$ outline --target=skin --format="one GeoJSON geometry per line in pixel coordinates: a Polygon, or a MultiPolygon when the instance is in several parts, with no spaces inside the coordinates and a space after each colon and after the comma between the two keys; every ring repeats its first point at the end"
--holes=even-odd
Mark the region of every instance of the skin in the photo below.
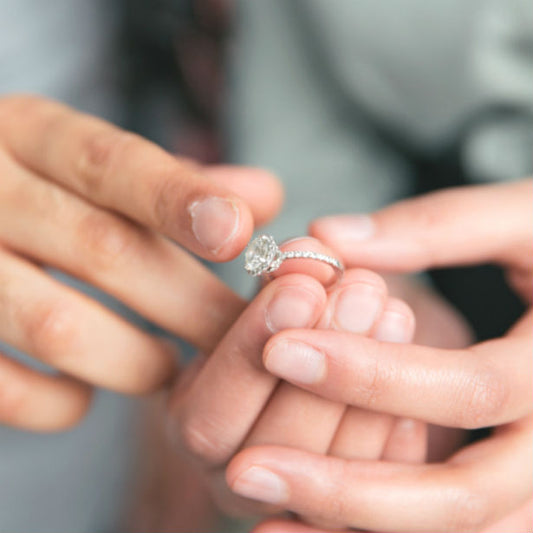
{"type": "MultiPolygon", "coordinates": [[[[248,241],[253,223],[262,224],[276,213],[282,197],[278,183],[262,170],[227,167],[202,168],[188,160],[180,160],[143,139],[104,122],[42,98],[17,96],[0,100],[0,166],[3,178],[0,200],[0,310],[3,318],[0,339],[59,370],[57,375],[40,374],[4,356],[0,357],[0,421],[35,431],[59,430],[75,423],[85,414],[93,384],[128,393],[147,393],[163,387],[175,372],[174,353],[163,343],[136,328],[91,299],[53,280],[42,267],[55,267],[88,282],[119,299],[146,318],[209,353],[243,309],[245,304],[184,249],[210,260],[221,261],[233,258],[248,241]],[[198,239],[193,210],[202,199],[226,199],[238,213],[238,225],[225,242],[206,245],[198,239]]],[[[247,442],[288,442],[275,438],[277,429],[268,419],[295,420],[294,405],[308,404],[309,416],[334,409],[340,420],[344,409],[287,385],[279,390],[278,401],[269,404],[263,421],[247,442]]],[[[413,326],[412,313],[400,302],[388,298],[382,280],[370,272],[358,271],[350,281],[376,285],[379,311],[367,331],[388,307],[405,314],[409,333],[413,326]]],[[[294,280],[293,291],[303,290],[305,297],[315,297],[312,322],[333,309],[320,283],[304,276],[294,280]]],[[[326,442],[308,442],[309,449],[322,449],[326,442]]],[[[309,441],[305,423],[297,440],[309,441]]],[[[271,336],[275,324],[269,321],[266,333],[271,336]]],[[[224,483],[223,497],[233,497],[224,483]]],[[[263,345],[258,344],[256,352],[259,361],[263,345]]],[[[288,326],[308,325],[289,322],[288,326]]],[[[321,318],[323,328],[329,319],[321,318]]]]}
{"type": "MultiPolygon", "coordinates": [[[[392,461],[364,461],[334,457],[282,447],[258,446],[240,452],[230,463],[226,475],[229,485],[238,489],[240,476],[256,468],[277,488],[268,499],[300,515],[314,513],[324,520],[343,522],[346,527],[376,531],[501,531],[504,526],[520,532],[530,531],[533,462],[532,369],[532,314],[529,310],[504,337],[458,350],[446,350],[414,345],[392,345],[344,332],[297,330],[277,333],[267,344],[263,354],[265,366],[284,379],[325,398],[391,414],[413,417],[444,426],[467,428],[497,426],[490,438],[464,447],[440,463],[411,465],[392,461]],[[284,372],[278,372],[268,358],[275,346],[284,345],[285,369],[297,365],[298,341],[314,348],[325,357],[323,371],[315,380],[304,383],[284,372]]],[[[490,262],[496,262],[506,267],[511,284],[530,303],[533,284],[531,258],[533,215],[531,208],[532,180],[505,185],[477,187],[446,191],[396,204],[362,221],[346,217],[317,221],[310,229],[342,254],[346,262],[393,272],[413,272],[433,267],[490,262]]],[[[310,532],[319,530],[279,521],[262,524],[256,532],[293,531],[310,532]]]]}
{"type": "Polygon", "coordinates": [[[277,180],[262,170],[230,167],[204,168],[170,154],[142,138],[57,103],[33,96],[16,96],[0,99],[0,318],[0,339],[59,371],[52,375],[42,374],[0,354],[0,423],[38,431],[60,430],[78,422],[87,409],[93,384],[124,393],[147,393],[165,386],[175,374],[175,355],[164,343],[136,328],[95,301],[53,279],[42,267],[56,267],[116,297],[141,315],[204,350],[212,348],[246,304],[188,252],[216,262],[234,258],[246,245],[255,226],[274,216],[283,197],[277,180]],[[208,235],[205,230],[214,220],[217,231],[208,235]]]}
{"type": "MultiPolygon", "coordinates": [[[[346,458],[396,460],[408,463],[422,463],[426,455],[426,424],[349,406],[344,402],[328,401],[279,380],[267,372],[261,361],[264,347],[276,332],[297,327],[298,322],[304,322],[315,331],[344,332],[395,343],[409,342],[414,335],[414,314],[404,302],[390,295],[386,284],[381,276],[365,269],[349,269],[340,283],[326,292],[318,281],[330,282],[331,269],[313,261],[286,261],[276,273],[276,279],[267,285],[249,305],[214,351],[204,362],[193,366],[176,386],[169,402],[169,429],[179,458],[196,464],[219,507],[234,515],[271,514],[283,510],[283,506],[259,505],[250,500],[251,494],[232,495],[225,480],[225,466],[237,452],[261,445],[277,444],[311,452],[346,458]]],[[[439,310],[439,330],[454,331],[460,321],[444,304],[426,292],[420,300],[439,310]]],[[[285,245],[284,249],[310,250],[332,254],[314,239],[297,239],[285,245]]],[[[343,525],[331,517],[323,518],[307,510],[305,520],[330,527],[343,525]]],[[[418,338],[427,340],[435,334],[426,326],[418,338]]],[[[175,497],[172,509],[180,506],[179,497],[175,497]]],[[[430,311],[428,324],[435,324],[430,311]]]]}
{"type": "MultiPolygon", "coordinates": [[[[184,251],[183,247],[204,258],[221,261],[233,258],[248,241],[254,220],[259,223],[275,213],[280,203],[280,187],[267,174],[252,169],[202,168],[171,156],[143,139],[55,103],[32,97],[11,97],[0,101],[0,165],[4,179],[0,199],[0,298],[3,321],[0,338],[57,368],[62,373],[53,377],[34,372],[4,357],[0,359],[1,398],[0,419],[5,423],[36,430],[60,429],[76,422],[85,413],[92,384],[123,392],[142,393],[161,387],[174,373],[173,356],[162,343],[138,330],[84,296],[55,282],[40,267],[44,265],[58,267],[116,296],[145,317],[192,342],[209,354],[245,304],[184,251]],[[206,241],[194,219],[199,203],[212,198],[227,200],[238,220],[228,235],[220,234],[219,242],[206,241]],[[197,320],[207,309],[212,313],[211,320],[197,320]],[[248,187],[252,174],[257,187],[248,187]],[[168,295],[182,294],[180,302],[168,295]]],[[[400,271],[415,270],[426,264],[441,265],[495,259],[511,265],[511,278],[521,292],[527,295],[532,284],[524,255],[531,237],[516,232],[491,235],[489,249],[474,256],[471,241],[462,246],[462,226],[444,229],[457,238],[450,244],[443,233],[437,250],[426,259],[417,242],[398,255],[398,239],[392,231],[377,248],[367,248],[368,258],[378,254],[383,262],[369,260],[370,267],[400,271]],[[441,245],[455,252],[451,259],[440,256],[441,245]],[[499,246],[501,237],[508,237],[513,247],[499,246]],[[407,262],[393,267],[400,258],[407,262]]],[[[527,388],[523,384],[513,391],[513,408],[489,420],[492,424],[506,422],[495,434],[496,449],[513,451],[491,455],[493,448],[487,445],[488,466],[510,469],[516,464],[516,451],[527,449],[528,419],[516,420],[524,409],[519,398],[527,388]]],[[[233,427],[221,450],[191,427],[192,416],[184,421],[186,447],[201,460],[218,464],[240,448],[251,416],[233,427]]],[[[448,493],[466,495],[465,518],[448,512],[446,493],[439,500],[447,516],[473,527],[503,515],[508,506],[494,505],[487,514],[477,510],[478,495],[470,485],[461,493],[451,479],[448,493]]],[[[316,521],[353,524],[350,505],[333,516],[320,506],[329,500],[320,494],[317,506],[278,502],[316,521]]],[[[300,277],[291,288],[317,298],[308,322],[288,327],[319,326],[321,302],[325,309],[330,303],[315,283],[300,277]]],[[[480,449],[474,447],[453,457],[445,466],[460,464],[459,473],[477,475],[476,463],[468,470],[480,449]]],[[[235,488],[234,470],[246,454],[258,452],[257,444],[268,441],[268,426],[255,442],[251,432],[248,448],[233,461],[228,472],[229,485],[235,488]]],[[[504,349],[522,352],[530,323],[523,323],[513,330],[504,349]]],[[[442,416],[431,418],[415,409],[386,408],[385,404],[378,408],[392,414],[415,416],[442,424],[450,421],[442,416]]],[[[261,369],[259,399],[252,408],[262,405],[273,380],[261,369]]],[[[501,493],[515,505],[522,495],[517,482],[513,487],[502,485],[501,493]]],[[[351,403],[355,409],[369,407],[364,402],[339,396],[336,403],[351,403]]],[[[469,422],[464,414],[454,422],[461,427],[476,427],[480,420],[469,422]]],[[[403,489],[402,470],[391,466],[394,481],[403,489]]],[[[524,222],[519,208],[507,214],[511,222],[524,222]]],[[[243,363],[252,374],[262,366],[256,362],[243,363]]],[[[523,461],[517,475],[525,487],[523,461]]],[[[387,400],[408,399],[409,391],[387,400]]],[[[487,475],[482,485],[489,486],[495,480],[487,475]]],[[[230,342],[216,353],[231,352],[230,342]]],[[[304,454],[298,465],[307,466],[305,451],[297,451],[304,454]]],[[[411,528],[408,513],[399,516],[411,528]]],[[[496,346],[494,360],[504,348],[496,346]]],[[[207,412],[218,407],[207,402],[207,412]]],[[[340,446],[337,461],[345,455],[340,446]]],[[[395,452],[383,458],[394,461],[395,452]]],[[[276,412],[269,401],[267,412],[276,412]]],[[[506,375],[509,381],[522,376],[506,375]]],[[[367,264],[358,254],[358,264],[367,264]]],[[[397,359],[404,353],[396,347],[397,359]]],[[[383,479],[390,473],[384,466],[383,479]]],[[[422,497],[413,489],[413,498],[422,497]]]]}
{"type": "MultiPolygon", "coordinates": [[[[0,357],[0,421],[39,432],[62,429],[79,421],[88,405],[93,384],[128,393],[147,393],[163,387],[175,371],[173,352],[165,344],[142,332],[91,299],[53,280],[42,267],[55,267],[88,282],[119,299],[146,318],[209,353],[243,309],[245,304],[184,249],[210,260],[223,261],[233,258],[249,240],[253,223],[260,224],[272,217],[279,208],[282,195],[277,181],[261,170],[230,167],[202,168],[192,162],[172,156],[142,138],[54,102],[35,97],[19,96],[0,100],[0,166],[3,178],[0,200],[0,310],[3,318],[0,339],[59,370],[57,375],[40,374],[4,356],[0,357]],[[206,245],[198,239],[193,210],[202,199],[226,199],[238,212],[238,225],[225,242],[206,245]]],[[[269,405],[263,420],[248,443],[273,441],[277,428],[268,419],[294,419],[294,406],[306,402],[310,413],[328,412],[330,402],[308,398],[309,394],[289,385],[280,388],[279,400],[269,405]]],[[[393,306],[413,329],[412,315],[407,307],[387,297],[381,279],[368,272],[358,271],[352,280],[377,285],[380,311],[393,306]]],[[[299,278],[295,288],[316,296],[316,319],[324,312],[327,299],[321,285],[310,278],[299,278]]],[[[302,426],[301,441],[307,440],[307,433],[302,426]]],[[[342,405],[333,408],[342,417],[342,405]]],[[[319,442],[308,449],[323,449],[319,442]]],[[[271,335],[273,323],[269,323],[267,333],[271,335]]],[[[256,349],[258,361],[263,348],[256,349]]],[[[231,495],[224,485],[225,496],[231,495]]]]}

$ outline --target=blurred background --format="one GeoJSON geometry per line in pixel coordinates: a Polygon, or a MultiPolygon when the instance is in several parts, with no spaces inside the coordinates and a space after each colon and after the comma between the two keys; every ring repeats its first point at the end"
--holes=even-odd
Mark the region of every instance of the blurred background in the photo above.
{"type": "MultiPolygon", "coordinates": [[[[267,167],[281,178],[287,190],[285,209],[269,229],[280,240],[305,233],[308,222],[319,215],[349,212],[367,212],[401,198],[449,186],[516,179],[533,173],[533,9],[524,0],[397,0],[386,2],[361,0],[0,0],[0,94],[28,92],[49,96],[143,134],[169,150],[208,163],[229,162],[267,167]]],[[[87,421],[67,434],[36,435],[0,426],[0,531],[34,533],[53,532],[88,533],[120,531],[142,459],[138,402],[101,391],[87,421]]],[[[489,266],[430,272],[427,277],[468,318],[480,340],[501,334],[523,309],[497,268],[489,266]]],[[[115,301],[57,272],[57,277],[90,293],[146,328],[153,327],[115,301]]],[[[217,266],[219,274],[245,295],[251,286],[244,282],[240,264],[217,266]]],[[[25,358],[6,347],[13,357],[25,358]]]]}

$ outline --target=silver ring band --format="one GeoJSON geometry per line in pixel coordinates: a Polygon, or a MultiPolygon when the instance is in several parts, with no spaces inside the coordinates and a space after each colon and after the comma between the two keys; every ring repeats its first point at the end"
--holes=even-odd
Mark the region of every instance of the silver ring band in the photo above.
{"type": "Polygon", "coordinates": [[[285,260],[290,259],[312,259],[326,263],[334,269],[338,277],[342,276],[344,269],[342,263],[336,258],[320,253],[309,251],[291,251],[283,252],[280,250],[273,237],[269,235],[260,235],[250,242],[245,253],[245,269],[251,276],[258,276],[271,273],[278,269],[285,260]]]}

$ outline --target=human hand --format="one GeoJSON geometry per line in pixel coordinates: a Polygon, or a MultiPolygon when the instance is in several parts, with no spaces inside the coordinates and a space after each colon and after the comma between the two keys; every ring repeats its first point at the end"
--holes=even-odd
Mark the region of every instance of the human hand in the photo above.
{"type": "Polygon", "coordinates": [[[156,389],[172,377],[175,362],[167,347],[91,299],[57,282],[40,267],[48,266],[60,269],[109,293],[152,322],[206,350],[212,348],[244,306],[244,302],[183,249],[213,261],[225,261],[236,256],[249,240],[255,222],[260,223],[275,214],[281,202],[281,189],[275,180],[264,171],[223,167],[204,169],[175,157],[138,136],[54,102],[37,97],[17,96],[0,99],[0,340],[58,369],[59,375],[42,374],[0,354],[0,422],[33,430],[56,430],[71,425],[82,416],[89,402],[91,384],[127,393],[142,393],[156,389]]]}
{"type": "MultiPolygon", "coordinates": [[[[351,334],[326,331],[294,331],[278,333],[267,343],[264,354],[265,365],[272,373],[325,398],[396,415],[412,417],[445,426],[468,428],[498,426],[490,438],[465,447],[441,464],[409,465],[391,462],[346,460],[279,447],[257,447],[240,452],[229,465],[227,475],[230,486],[238,486],[239,477],[251,468],[265,469],[277,482],[276,503],[300,514],[316,513],[325,520],[340,520],[350,527],[380,531],[496,531],[499,519],[516,525],[522,516],[520,531],[531,529],[530,503],[533,489],[531,346],[533,318],[531,310],[503,337],[461,350],[444,350],[412,345],[405,346],[382,343],[351,334]],[[304,383],[300,376],[287,373],[304,357],[316,361],[317,372],[304,383]],[[510,353],[514,364],[509,364],[510,353]]],[[[312,228],[314,234],[326,240],[346,258],[366,267],[397,272],[411,272],[431,267],[496,261],[507,268],[512,285],[531,303],[533,280],[531,258],[533,224],[531,206],[532,181],[511,184],[446,191],[395,205],[368,218],[319,220],[312,228]]],[[[282,531],[305,531],[304,525],[294,530],[285,522],[282,531]]],[[[268,523],[261,531],[281,531],[279,522],[273,530],[268,523]]]]}
{"type": "MultiPolygon", "coordinates": [[[[330,267],[304,260],[286,262],[276,273],[277,278],[265,287],[246,309],[220,344],[202,365],[196,364],[184,374],[169,403],[169,419],[176,446],[185,457],[192,458],[204,473],[219,506],[232,514],[269,514],[280,510],[271,506],[259,506],[250,500],[233,496],[225,483],[224,468],[228,460],[240,449],[259,444],[279,444],[321,453],[331,452],[340,456],[373,457],[398,457],[398,441],[410,440],[415,444],[406,460],[423,460],[425,453],[424,425],[413,422],[397,426],[393,417],[369,413],[353,408],[347,411],[345,405],[324,400],[277,379],[267,373],[261,363],[261,354],[264,344],[274,332],[293,327],[312,327],[351,331],[395,342],[406,342],[413,334],[414,320],[410,309],[402,302],[388,296],[386,286],[381,277],[369,271],[357,269],[347,271],[341,283],[328,293],[310,274],[325,281],[330,267]],[[351,437],[358,432],[355,442],[351,437]]],[[[308,238],[289,242],[285,248],[310,250],[327,253],[319,243],[308,238]]],[[[305,372],[305,364],[298,371],[305,372]]]]}

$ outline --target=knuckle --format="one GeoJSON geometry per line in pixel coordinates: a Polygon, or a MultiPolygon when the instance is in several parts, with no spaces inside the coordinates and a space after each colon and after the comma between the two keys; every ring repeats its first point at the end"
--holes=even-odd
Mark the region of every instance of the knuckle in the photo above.
{"type": "Polygon", "coordinates": [[[140,237],[139,230],[130,223],[108,213],[94,210],[82,217],[78,225],[76,233],[76,243],[81,249],[80,258],[85,265],[92,270],[96,265],[99,269],[108,270],[125,262],[134,252],[138,247],[140,237]]]}
{"type": "Polygon", "coordinates": [[[416,237],[418,246],[423,254],[425,264],[435,264],[440,262],[440,248],[434,246],[432,240],[432,236],[440,231],[441,228],[446,224],[447,216],[446,210],[438,203],[422,201],[415,199],[412,206],[416,205],[416,209],[412,209],[409,214],[411,224],[415,227],[424,228],[424,231],[418,233],[416,237]]]}
{"type": "Polygon", "coordinates": [[[221,437],[224,433],[219,424],[213,423],[205,418],[191,417],[180,424],[180,442],[187,454],[197,461],[212,467],[225,463],[234,451],[233,447],[221,437]]]}
{"type": "Polygon", "coordinates": [[[82,181],[82,185],[87,193],[94,195],[98,195],[106,181],[111,178],[117,159],[128,150],[130,145],[137,143],[137,136],[131,133],[123,131],[117,128],[109,127],[103,127],[89,135],[82,141],[77,166],[78,174],[82,181]]]}
{"type": "Polygon", "coordinates": [[[355,392],[358,399],[357,403],[361,406],[371,409],[376,405],[385,392],[388,384],[391,380],[390,371],[385,362],[379,348],[368,345],[366,352],[368,359],[361,373],[361,389],[355,392]]]}
{"type": "Polygon", "coordinates": [[[341,484],[337,484],[323,500],[321,504],[321,512],[318,517],[323,521],[327,521],[330,524],[336,523],[342,527],[345,525],[344,520],[347,514],[346,493],[346,487],[341,484]]]}
{"type": "Polygon", "coordinates": [[[494,371],[490,369],[483,369],[468,377],[461,396],[458,407],[458,415],[457,426],[467,429],[474,429],[487,426],[492,425],[505,404],[508,394],[508,388],[505,381],[494,371]]]}
{"type": "MultiPolygon", "coordinates": [[[[166,228],[175,226],[182,202],[184,201],[184,187],[180,180],[176,178],[176,167],[172,166],[155,174],[153,179],[147,183],[148,191],[148,198],[150,198],[151,219],[154,227],[159,228],[166,228]]],[[[184,203],[188,203],[186,198],[184,203]]]]}
{"type": "Polygon", "coordinates": [[[73,319],[76,315],[64,305],[60,303],[47,301],[33,307],[26,315],[22,317],[23,328],[28,339],[35,353],[40,354],[45,360],[52,359],[52,353],[54,358],[63,353],[68,353],[76,335],[76,327],[73,319]]]}

